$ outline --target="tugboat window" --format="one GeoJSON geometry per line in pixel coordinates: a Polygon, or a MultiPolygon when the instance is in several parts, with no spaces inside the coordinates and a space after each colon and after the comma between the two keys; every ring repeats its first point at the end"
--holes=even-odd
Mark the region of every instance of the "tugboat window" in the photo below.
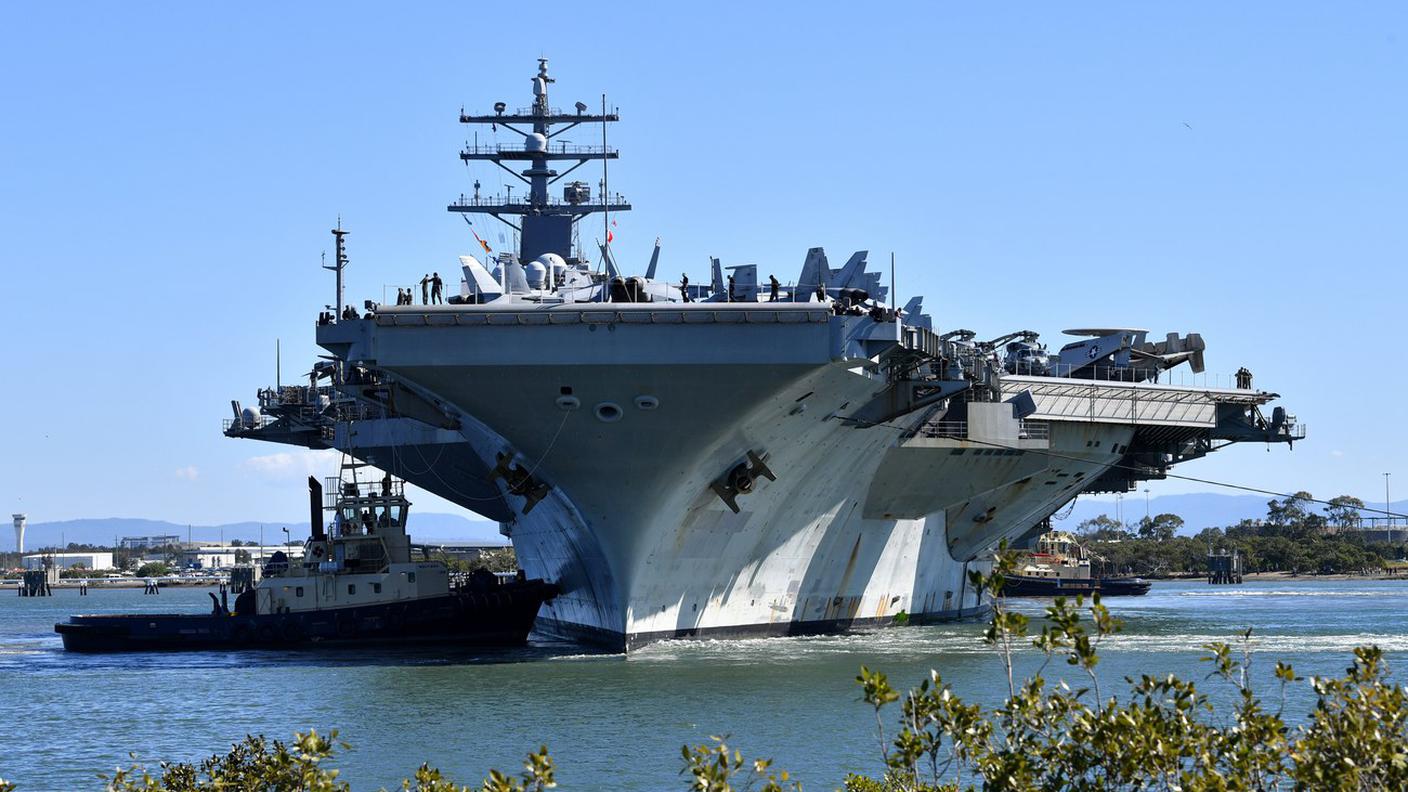
{"type": "Polygon", "coordinates": [[[372,583],[373,593],[377,593],[377,594],[381,593],[382,587],[380,583],[372,583]]]}
{"type": "Polygon", "coordinates": [[[414,583],[416,579],[416,572],[408,572],[408,582],[414,583]]]}
{"type": "Polygon", "coordinates": [[[356,592],[355,584],[348,584],[348,594],[353,596],[356,592]]]}
{"type": "Polygon", "coordinates": [[[304,596],[304,591],[303,587],[299,586],[300,587],[296,587],[295,592],[296,597],[300,597],[300,598],[304,596]]]}

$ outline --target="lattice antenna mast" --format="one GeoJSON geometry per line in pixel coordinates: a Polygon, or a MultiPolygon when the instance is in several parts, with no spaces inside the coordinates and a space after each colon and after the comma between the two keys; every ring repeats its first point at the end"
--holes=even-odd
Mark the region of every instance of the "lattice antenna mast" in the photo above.
{"type": "Polygon", "coordinates": [[[490,161],[529,187],[527,197],[516,202],[498,196],[465,198],[447,207],[450,212],[488,214],[519,232],[519,261],[528,262],[550,252],[574,263],[573,232],[576,222],[593,213],[628,211],[632,207],[619,196],[591,196],[590,185],[577,180],[565,184],[560,200],[549,196],[549,187],[590,161],[617,159],[620,153],[603,146],[574,145],[554,138],[581,124],[618,122],[619,113],[603,110],[599,115],[588,114],[586,105],[578,101],[575,114],[566,114],[549,104],[548,86],[555,81],[549,75],[547,58],[540,58],[538,74],[532,80],[534,98],[533,105],[508,114],[506,102],[496,102],[493,115],[460,114],[460,123],[502,127],[523,137],[520,145],[467,145],[459,157],[464,161],[490,161]],[[519,172],[506,163],[527,162],[528,168],[519,172]],[[573,163],[561,172],[550,166],[562,162],[573,163]]]}
{"type": "Polygon", "coordinates": [[[335,319],[341,320],[344,306],[344,271],[348,261],[345,251],[344,237],[349,232],[342,229],[339,215],[337,228],[330,230],[335,238],[335,264],[331,266],[323,264],[322,268],[335,271],[335,287],[336,293],[335,304],[335,319]]]}

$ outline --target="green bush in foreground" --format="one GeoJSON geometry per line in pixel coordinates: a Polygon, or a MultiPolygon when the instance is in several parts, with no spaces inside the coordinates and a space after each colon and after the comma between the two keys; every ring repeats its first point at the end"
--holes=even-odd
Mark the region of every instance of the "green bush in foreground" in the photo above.
{"type": "MultiPolygon", "coordinates": [[[[1096,672],[1099,645],[1121,627],[1097,598],[1088,607],[1056,598],[1038,635],[1028,638],[1029,618],[1004,609],[999,593],[1017,561],[1003,548],[990,575],[972,574],[974,587],[994,595],[995,609],[984,638],[1000,656],[1010,695],[995,710],[962,701],[935,671],[915,689],[900,693],[883,674],[862,667],[857,681],[875,716],[883,773],[878,777],[851,775],[844,780],[844,792],[944,792],[962,790],[1359,790],[1408,789],[1408,706],[1404,688],[1389,681],[1381,649],[1358,648],[1344,677],[1309,679],[1318,703],[1302,724],[1290,728],[1281,716],[1287,686],[1304,682],[1289,665],[1275,665],[1280,700],[1271,712],[1251,688],[1246,633],[1239,653],[1226,643],[1208,644],[1209,677],[1231,687],[1235,704],[1222,715],[1195,683],[1172,676],[1129,678],[1126,698],[1103,697],[1096,672]],[[1012,660],[1015,649],[1028,640],[1045,657],[1040,669],[1024,682],[1016,680],[1012,660]],[[1090,683],[1074,690],[1064,682],[1049,687],[1042,675],[1052,661],[1064,662],[1090,683]],[[885,736],[885,714],[898,708],[895,734],[885,736]]],[[[351,789],[328,764],[338,737],[309,731],[287,744],[254,736],[199,764],[163,763],[156,772],[137,765],[105,779],[108,792],[202,792],[222,790],[273,792],[331,792],[351,789]]],[[[698,792],[799,792],[802,786],[767,760],[747,761],[722,738],[681,750],[687,787],[698,792]]],[[[545,746],[528,756],[518,776],[493,771],[478,787],[460,786],[425,764],[401,784],[402,792],[539,792],[556,787],[556,770],[545,746]]],[[[14,787],[0,779],[0,792],[13,792],[14,787]]]]}

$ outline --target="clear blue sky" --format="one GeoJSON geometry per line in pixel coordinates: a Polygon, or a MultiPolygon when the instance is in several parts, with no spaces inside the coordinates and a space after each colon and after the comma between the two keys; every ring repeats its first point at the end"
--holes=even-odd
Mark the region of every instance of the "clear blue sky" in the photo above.
{"type": "MultiPolygon", "coordinates": [[[[313,320],[332,289],[318,262],[339,213],[350,230],[350,294],[359,300],[432,269],[453,273],[456,255],[470,251],[465,225],[443,208],[474,180],[455,156],[466,135],[458,109],[525,104],[537,56],[552,58],[554,104],[595,103],[605,91],[623,115],[611,141],[625,152],[610,180],[639,207],[619,220],[618,257],[643,264],[656,235],[664,238],[664,271],[704,281],[709,254],[794,278],[808,246],[824,245],[835,261],[860,248],[898,256],[900,297],[922,291],[939,327],[971,327],[988,336],[1030,327],[1058,346],[1064,327],[1123,324],[1205,335],[1211,373],[1247,366],[1310,426],[1311,437],[1293,451],[1244,445],[1178,470],[1270,489],[1380,497],[1385,470],[1408,492],[1405,426],[1396,409],[1408,383],[1401,328],[1408,242],[1408,7],[1400,3],[1221,3],[969,4],[679,4],[8,4],[0,14],[0,260],[3,264],[5,385],[0,390],[0,508],[29,511],[34,522],[86,516],[142,516],[186,522],[299,519],[306,471],[330,472],[282,447],[223,439],[219,420],[274,377],[274,341],[281,337],[286,381],[313,360],[313,320]]],[[[1153,485],[1154,495],[1208,489],[1173,481],[1153,485]]],[[[487,166],[476,173],[490,187],[501,181],[487,166]]],[[[426,497],[422,509],[454,510],[426,497]]]]}

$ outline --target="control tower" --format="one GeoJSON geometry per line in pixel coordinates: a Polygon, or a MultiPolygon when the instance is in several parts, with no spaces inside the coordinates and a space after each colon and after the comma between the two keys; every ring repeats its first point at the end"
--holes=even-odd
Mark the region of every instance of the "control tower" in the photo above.
{"type": "Polygon", "coordinates": [[[15,533],[16,553],[24,554],[24,533],[27,519],[27,515],[22,513],[17,513],[12,515],[15,533]]]}

